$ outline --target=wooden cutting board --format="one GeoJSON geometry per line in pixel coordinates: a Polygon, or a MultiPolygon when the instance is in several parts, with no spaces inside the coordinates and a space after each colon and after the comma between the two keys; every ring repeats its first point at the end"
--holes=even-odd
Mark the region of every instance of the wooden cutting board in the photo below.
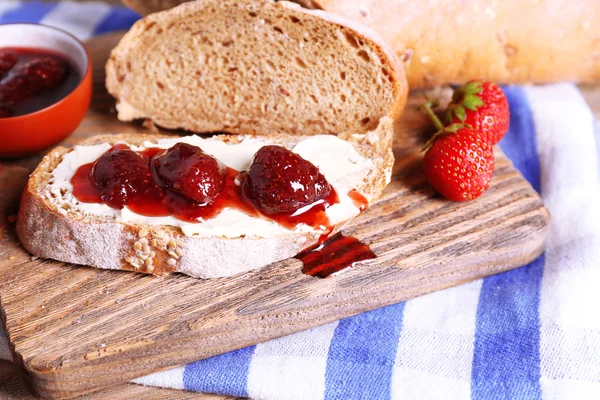
{"type": "MultiPolygon", "coordinates": [[[[498,149],[494,181],[488,192],[478,200],[466,203],[454,203],[437,196],[426,182],[420,169],[421,155],[419,150],[431,129],[415,106],[421,99],[412,98],[402,119],[398,121],[395,148],[396,163],[392,181],[381,199],[342,231],[368,244],[378,257],[335,277],[320,279],[302,275],[300,261],[289,259],[236,277],[203,281],[180,275],[155,277],[126,272],[107,271],[32,258],[18,243],[10,216],[16,214],[21,191],[40,156],[3,163],[0,181],[0,298],[2,316],[15,358],[22,368],[28,383],[38,395],[50,398],[69,397],[123,384],[133,378],[246,346],[524,265],[540,255],[548,232],[549,216],[539,196],[498,149]]],[[[87,46],[94,57],[95,98],[87,118],[66,144],[94,134],[144,131],[141,125],[118,123],[113,109],[114,101],[106,94],[103,84],[103,65],[109,51],[119,38],[112,35],[95,39],[87,46]]]]}

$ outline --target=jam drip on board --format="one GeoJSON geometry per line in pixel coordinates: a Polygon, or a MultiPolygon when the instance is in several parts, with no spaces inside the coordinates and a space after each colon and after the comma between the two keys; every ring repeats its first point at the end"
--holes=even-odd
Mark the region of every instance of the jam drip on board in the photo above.
{"type": "Polygon", "coordinates": [[[81,76],[71,64],[62,55],[46,49],[30,48],[20,48],[9,47],[0,49],[0,118],[4,118],[28,114],[49,107],[62,99],[75,89],[81,80],[81,76]]]}
{"type": "MultiPolygon", "coordinates": [[[[71,180],[74,198],[84,203],[100,203],[119,209],[125,206],[134,213],[152,217],[172,216],[183,221],[195,223],[215,217],[226,208],[232,208],[254,217],[273,221],[291,230],[299,224],[305,224],[316,230],[324,230],[323,242],[333,229],[325,210],[330,206],[339,202],[338,194],[331,188],[326,197],[320,199],[310,206],[289,212],[267,214],[257,207],[245,192],[243,183],[245,174],[228,167],[224,167],[222,187],[217,195],[212,197],[210,203],[202,204],[191,200],[189,194],[184,197],[186,191],[170,189],[178,186],[176,182],[169,182],[164,178],[165,174],[159,175],[156,170],[157,160],[166,160],[165,155],[170,151],[157,148],[149,148],[142,152],[133,152],[127,145],[117,144],[93,163],[85,164],[78,169],[71,180]],[[126,151],[135,155],[116,159],[113,163],[102,163],[103,159],[120,151],[126,151]],[[130,175],[131,170],[137,170],[136,174],[130,175]],[[144,171],[139,171],[141,161],[144,171]]],[[[357,192],[353,190],[351,197],[361,211],[366,208],[367,200],[357,192]]],[[[181,173],[171,167],[170,176],[182,176],[188,180],[189,173],[181,173]]],[[[203,178],[214,183],[217,179],[203,178]]],[[[184,161],[189,163],[189,157],[184,161]]]]}
{"type": "Polygon", "coordinates": [[[320,278],[325,278],[335,273],[351,267],[357,262],[376,258],[376,256],[368,246],[361,242],[356,238],[351,236],[347,237],[341,233],[337,233],[323,243],[312,247],[302,252],[294,257],[303,263],[302,272],[307,275],[320,278]]]}

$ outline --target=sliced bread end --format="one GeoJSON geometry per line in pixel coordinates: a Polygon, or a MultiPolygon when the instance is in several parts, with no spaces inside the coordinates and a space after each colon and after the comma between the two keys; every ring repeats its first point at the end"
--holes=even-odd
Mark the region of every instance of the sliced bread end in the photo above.
{"type": "Polygon", "coordinates": [[[353,133],[364,133],[374,129],[384,116],[398,116],[404,106],[408,90],[402,66],[377,34],[367,28],[323,11],[306,10],[293,3],[262,0],[199,0],[162,12],[150,15],[136,23],[112,52],[106,66],[106,84],[109,91],[118,101],[119,118],[123,120],[146,118],[165,128],[181,128],[195,132],[224,132],[238,134],[295,134],[299,135],[353,133]]]}

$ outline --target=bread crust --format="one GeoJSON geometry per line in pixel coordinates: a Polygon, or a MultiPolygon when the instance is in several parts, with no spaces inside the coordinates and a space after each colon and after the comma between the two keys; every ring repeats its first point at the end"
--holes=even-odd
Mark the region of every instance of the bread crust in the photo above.
{"type": "MultiPolygon", "coordinates": [[[[562,81],[591,82],[600,80],[600,8],[600,1],[594,0],[499,1],[495,0],[461,1],[433,0],[428,1],[400,0],[294,0],[307,7],[327,10],[370,26],[381,34],[404,64],[410,89],[427,88],[450,83],[459,84],[472,79],[484,79],[506,84],[541,83],[562,81]]],[[[142,6],[148,2],[140,0],[127,0],[127,4],[144,13],[159,11],[180,4],[184,0],[163,0],[142,6]]]]}
{"type": "MultiPolygon", "coordinates": [[[[60,146],[47,154],[31,176],[22,197],[17,223],[17,233],[25,249],[39,257],[56,259],[60,261],[106,269],[125,270],[158,275],[174,272],[179,272],[198,278],[216,278],[234,275],[258,268],[293,256],[303,249],[318,242],[319,233],[296,233],[270,238],[254,238],[190,237],[183,235],[177,227],[118,222],[110,218],[86,216],[78,212],[65,210],[50,201],[44,194],[52,173],[70,149],[60,146]],[[152,265],[146,264],[146,258],[137,250],[145,245],[154,253],[152,265]]],[[[371,202],[381,195],[390,178],[393,164],[391,145],[393,134],[393,121],[385,117],[376,130],[366,135],[347,137],[361,155],[368,157],[375,163],[371,173],[364,177],[363,184],[358,188],[371,202]]],[[[171,136],[128,134],[124,135],[103,135],[90,138],[79,144],[86,145],[124,141],[134,145],[171,136]]],[[[264,139],[277,144],[295,143],[303,138],[290,135],[282,135],[264,139]]],[[[235,136],[220,135],[219,139],[228,142],[238,142],[240,138],[235,136]]],[[[335,231],[340,230],[344,224],[335,226],[335,231]]]]}

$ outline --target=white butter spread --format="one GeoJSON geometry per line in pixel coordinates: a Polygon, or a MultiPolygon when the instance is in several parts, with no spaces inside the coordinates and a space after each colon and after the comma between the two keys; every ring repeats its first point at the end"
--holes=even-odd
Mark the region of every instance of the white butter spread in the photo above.
{"type": "MultiPolygon", "coordinates": [[[[117,221],[180,227],[184,235],[189,236],[237,238],[243,236],[253,238],[267,238],[290,234],[289,230],[273,221],[249,216],[236,209],[226,208],[213,218],[197,223],[183,221],[171,216],[161,217],[152,217],[136,214],[126,207],[119,211],[103,204],[79,202],[72,194],[71,179],[80,166],[93,162],[112,147],[109,143],[89,146],[75,146],[73,150],[65,155],[60,163],[53,172],[53,176],[45,193],[48,199],[58,205],[64,205],[83,214],[113,218],[117,221]]],[[[334,136],[328,135],[319,135],[299,141],[291,150],[316,166],[337,192],[340,202],[330,207],[325,211],[331,223],[335,225],[359,214],[360,210],[346,194],[360,185],[365,176],[373,167],[372,161],[359,155],[351,144],[334,136]]],[[[134,151],[142,151],[150,147],[169,148],[180,142],[188,143],[199,147],[233,169],[243,171],[248,169],[256,152],[269,142],[251,137],[242,138],[239,144],[229,144],[216,139],[189,136],[163,139],[155,143],[145,142],[140,146],[129,145],[134,151]]],[[[304,223],[293,228],[293,232],[305,232],[322,231],[326,228],[316,230],[304,223]]],[[[308,206],[295,213],[297,214],[312,207],[308,206]]]]}

